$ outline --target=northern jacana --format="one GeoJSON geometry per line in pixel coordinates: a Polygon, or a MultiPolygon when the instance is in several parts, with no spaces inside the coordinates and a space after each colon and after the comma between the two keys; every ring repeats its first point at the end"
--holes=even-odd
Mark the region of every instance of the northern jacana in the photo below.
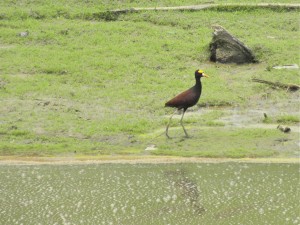
{"type": "Polygon", "coordinates": [[[180,122],[186,136],[187,137],[189,136],[188,135],[182,121],[185,113],[188,108],[194,106],[198,101],[200,97],[202,90],[201,77],[210,77],[201,70],[196,70],[195,73],[195,78],[196,82],[194,86],[187,90],[179,94],[172,99],[165,103],[165,107],[171,107],[176,108],[175,112],[172,114],[167,125],[166,130],[166,135],[169,139],[168,131],[172,117],[177,111],[183,109],[183,113],[180,122]]]}

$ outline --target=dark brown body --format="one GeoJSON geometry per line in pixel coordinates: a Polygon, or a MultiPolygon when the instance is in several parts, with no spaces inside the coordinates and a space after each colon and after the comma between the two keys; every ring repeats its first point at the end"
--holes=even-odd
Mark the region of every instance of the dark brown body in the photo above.
{"type": "Polygon", "coordinates": [[[184,109],[185,112],[186,110],[186,109],[195,105],[198,101],[200,97],[202,89],[202,86],[199,77],[199,82],[196,82],[196,85],[189,89],[181,93],[172,99],[165,103],[165,106],[168,107],[173,107],[179,109],[177,110],[184,109]]]}
{"type": "Polygon", "coordinates": [[[178,109],[179,110],[183,109],[183,113],[181,118],[180,123],[185,133],[186,137],[188,137],[188,135],[184,127],[182,122],[185,111],[190,107],[191,107],[197,104],[201,95],[202,90],[202,86],[201,81],[200,82],[201,77],[208,77],[207,75],[202,72],[204,71],[198,70],[195,71],[195,76],[196,84],[192,87],[176,96],[172,99],[165,103],[165,107],[171,107],[176,108],[176,111],[173,113],[169,120],[169,122],[166,128],[166,135],[169,139],[170,138],[168,134],[168,129],[172,118],[178,109]]]}

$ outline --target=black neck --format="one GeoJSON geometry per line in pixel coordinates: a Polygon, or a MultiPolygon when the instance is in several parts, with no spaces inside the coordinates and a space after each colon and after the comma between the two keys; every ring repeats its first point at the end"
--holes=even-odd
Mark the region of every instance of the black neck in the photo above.
{"type": "Polygon", "coordinates": [[[195,86],[197,86],[201,87],[201,82],[200,77],[196,77],[195,80],[196,78],[196,82],[195,86]]]}
{"type": "Polygon", "coordinates": [[[201,94],[202,90],[202,86],[201,82],[200,77],[196,77],[196,83],[194,87],[195,88],[197,93],[199,93],[199,97],[201,94]]]}

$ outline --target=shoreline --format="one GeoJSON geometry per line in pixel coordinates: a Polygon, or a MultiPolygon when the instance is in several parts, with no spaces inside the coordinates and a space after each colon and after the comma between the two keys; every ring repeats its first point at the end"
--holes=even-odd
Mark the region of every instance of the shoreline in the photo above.
{"type": "Polygon", "coordinates": [[[224,163],[228,162],[247,163],[296,163],[300,164],[300,158],[215,158],[179,157],[172,157],[168,156],[162,157],[153,157],[145,156],[147,157],[127,156],[103,156],[99,157],[95,156],[78,156],[74,157],[70,156],[48,157],[35,157],[13,156],[0,156],[0,165],[68,165],[75,164],[73,165],[86,164],[159,164],[182,163],[224,163]]]}

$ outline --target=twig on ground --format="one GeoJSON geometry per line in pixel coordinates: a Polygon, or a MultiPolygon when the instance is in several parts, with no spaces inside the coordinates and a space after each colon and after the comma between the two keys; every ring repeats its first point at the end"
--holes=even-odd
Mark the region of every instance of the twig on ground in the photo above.
{"type": "Polygon", "coordinates": [[[295,84],[286,84],[278,82],[273,82],[260,79],[256,78],[252,78],[252,81],[255,82],[267,84],[272,86],[273,87],[284,89],[286,89],[288,91],[295,92],[293,91],[298,91],[300,88],[300,86],[295,84]]]}

